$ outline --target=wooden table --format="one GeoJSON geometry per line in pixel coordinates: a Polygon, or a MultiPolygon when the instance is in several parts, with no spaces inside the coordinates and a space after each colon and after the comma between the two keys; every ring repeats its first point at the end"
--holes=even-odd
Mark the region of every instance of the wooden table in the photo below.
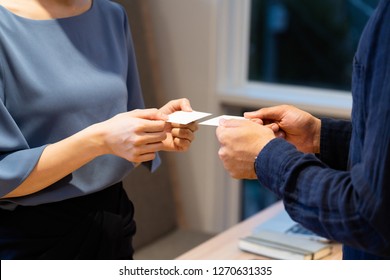
{"type": "MultiPolygon", "coordinates": [[[[238,247],[238,242],[239,238],[249,235],[255,226],[259,225],[278,213],[283,208],[283,204],[280,201],[255,215],[212,238],[178,257],[177,259],[186,260],[233,260],[267,259],[269,258],[241,251],[238,247]]],[[[323,259],[341,259],[342,255],[341,244],[335,244],[333,248],[333,253],[323,259]]]]}

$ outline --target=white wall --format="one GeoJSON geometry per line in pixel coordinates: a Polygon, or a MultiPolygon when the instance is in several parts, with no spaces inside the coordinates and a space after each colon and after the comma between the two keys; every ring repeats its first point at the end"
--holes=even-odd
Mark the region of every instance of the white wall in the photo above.
{"type": "MultiPolygon", "coordinates": [[[[153,29],[160,67],[165,96],[165,101],[182,97],[189,98],[194,110],[218,113],[218,105],[216,101],[216,67],[217,7],[218,0],[150,0],[150,5],[153,29]]],[[[218,159],[215,132],[215,128],[209,127],[199,127],[196,137],[189,152],[173,155],[176,173],[176,179],[180,188],[180,193],[187,225],[191,228],[211,232],[222,230],[228,226],[224,213],[228,201],[220,190],[223,186],[221,179],[222,165],[218,159]]],[[[232,210],[238,213],[238,209],[232,210]]],[[[237,196],[234,200],[238,200],[237,196]]]]}
{"type": "MultiPolygon", "coordinates": [[[[223,113],[239,114],[240,110],[225,105],[260,108],[260,107],[288,103],[315,114],[334,116],[348,118],[351,110],[351,96],[344,93],[300,87],[247,83],[245,74],[247,67],[248,31],[250,0],[149,0],[153,29],[166,101],[181,97],[189,98],[195,110],[210,112],[216,115],[223,113]]],[[[211,232],[216,232],[225,229],[238,221],[240,202],[240,182],[230,178],[222,166],[217,154],[219,145],[216,140],[214,127],[200,127],[190,151],[182,154],[172,155],[176,179],[180,189],[185,218],[190,228],[211,232]]]]}

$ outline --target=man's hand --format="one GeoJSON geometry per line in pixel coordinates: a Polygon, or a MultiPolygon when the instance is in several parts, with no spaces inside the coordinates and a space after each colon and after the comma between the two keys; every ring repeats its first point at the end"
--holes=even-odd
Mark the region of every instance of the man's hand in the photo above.
{"type": "Polygon", "coordinates": [[[244,114],[245,117],[251,119],[261,119],[264,124],[272,128],[276,134],[278,134],[289,142],[296,146],[297,149],[305,153],[319,153],[320,149],[320,143],[321,121],[310,114],[295,107],[287,105],[282,105],[273,107],[265,108],[252,112],[248,112],[244,114]]]}
{"type": "Polygon", "coordinates": [[[266,144],[270,141],[275,138],[274,132],[271,128],[264,126],[260,123],[248,120],[234,120],[236,119],[226,120],[222,119],[216,133],[221,146],[218,153],[220,158],[222,161],[225,168],[233,178],[240,179],[256,179],[256,174],[254,168],[255,159],[266,144]]]}

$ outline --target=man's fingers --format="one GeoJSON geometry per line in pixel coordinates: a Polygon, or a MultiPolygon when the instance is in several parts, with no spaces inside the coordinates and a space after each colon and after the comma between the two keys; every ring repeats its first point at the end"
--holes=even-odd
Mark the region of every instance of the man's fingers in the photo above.
{"type": "Polygon", "coordinates": [[[226,119],[222,118],[219,120],[219,124],[220,126],[229,127],[237,127],[245,125],[249,120],[231,119],[226,119]]]}
{"type": "Polygon", "coordinates": [[[274,133],[275,133],[279,131],[280,129],[279,125],[278,125],[275,123],[271,123],[264,126],[271,128],[274,133]]]}
{"type": "Polygon", "coordinates": [[[254,118],[258,118],[264,120],[280,120],[285,112],[286,112],[286,106],[282,105],[280,106],[271,107],[267,108],[263,108],[253,112],[246,112],[244,113],[244,117],[252,119],[254,118]]]}

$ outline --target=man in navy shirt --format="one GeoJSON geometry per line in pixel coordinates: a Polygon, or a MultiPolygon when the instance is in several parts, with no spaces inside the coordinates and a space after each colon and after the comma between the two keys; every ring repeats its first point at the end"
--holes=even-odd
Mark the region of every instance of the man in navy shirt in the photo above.
{"type": "Polygon", "coordinates": [[[318,119],[309,114],[294,107],[285,105],[262,109],[244,114],[247,119],[261,119],[256,122],[245,120],[222,120],[217,130],[217,136],[221,144],[219,155],[225,167],[234,178],[258,178],[261,184],[275,192],[283,201],[286,209],[292,218],[316,233],[344,244],[343,251],[343,259],[385,259],[390,257],[390,223],[388,219],[390,211],[390,17],[390,0],[382,0],[369,21],[362,35],[353,63],[352,93],[353,103],[351,122],[328,119],[318,119]]]}

